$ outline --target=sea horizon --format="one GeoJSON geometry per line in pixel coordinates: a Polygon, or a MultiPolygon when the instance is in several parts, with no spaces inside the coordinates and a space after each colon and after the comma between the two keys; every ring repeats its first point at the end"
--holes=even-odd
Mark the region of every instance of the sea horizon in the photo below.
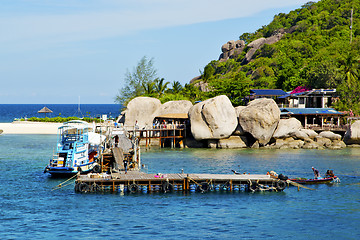
{"type": "Polygon", "coordinates": [[[110,119],[111,117],[115,118],[120,115],[123,106],[120,104],[79,104],[33,104],[27,103],[25,104],[0,104],[0,122],[11,122],[17,119],[35,117],[59,117],[57,116],[66,117],[74,116],[77,117],[87,117],[98,118],[103,115],[107,115],[110,119]],[[53,111],[52,113],[43,114],[38,112],[42,107],[46,107],[53,111]]]}

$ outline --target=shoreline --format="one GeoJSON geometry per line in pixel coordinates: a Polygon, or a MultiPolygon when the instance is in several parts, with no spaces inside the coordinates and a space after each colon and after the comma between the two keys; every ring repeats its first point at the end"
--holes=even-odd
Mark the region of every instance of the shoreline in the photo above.
{"type": "Polygon", "coordinates": [[[57,134],[58,128],[63,124],[61,123],[55,123],[39,122],[15,121],[16,122],[6,123],[0,123],[0,133],[2,129],[2,131],[1,135],[12,134],[57,134]]]}

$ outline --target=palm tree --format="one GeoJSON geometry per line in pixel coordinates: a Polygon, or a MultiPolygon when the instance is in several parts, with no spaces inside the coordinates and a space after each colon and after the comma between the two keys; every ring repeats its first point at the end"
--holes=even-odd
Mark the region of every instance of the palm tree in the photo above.
{"type": "Polygon", "coordinates": [[[148,82],[146,83],[142,83],[143,91],[144,89],[144,94],[147,96],[152,96],[155,92],[155,82],[148,82]]]}
{"type": "Polygon", "coordinates": [[[160,78],[156,78],[154,81],[155,85],[155,89],[159,97],[161,97],[166,90],[167,90],[167,86],[169,83],[170,82],[165,82],[164,84],[165,79],[164,78],[158,79],[160,78]]]}
{"type": "Polygon", "coordinates": [[[358,78],[359,76],[358,72],[359,66],[359,60],[352,54],[348,54],[344,62],[344,71],[345,73],[348,86],[351,87],[358,78]]]}
{"type": "Polygon", "coordinates": [[[180,92],[183,88],[180,82],[178,81],[174,81],[172,84],[172,90],[171,88],[172,93],[173,93],[175,94],[180,92]]]}

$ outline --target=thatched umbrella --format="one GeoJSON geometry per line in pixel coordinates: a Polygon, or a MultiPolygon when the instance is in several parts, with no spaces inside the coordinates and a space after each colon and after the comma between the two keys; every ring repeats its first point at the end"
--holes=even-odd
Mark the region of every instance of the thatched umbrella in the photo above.
{"type": "Polygon", "coordinates": [[[52,113],[53,111],[46,107],[43,107],[42,109],[37,112],[40,113],[45,113],[45,117],[46,117],[46,113],[52,113]]]}

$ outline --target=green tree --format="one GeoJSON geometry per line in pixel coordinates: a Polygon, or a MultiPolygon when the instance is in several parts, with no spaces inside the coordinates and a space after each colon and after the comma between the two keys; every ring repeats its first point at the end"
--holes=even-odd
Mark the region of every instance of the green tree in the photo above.
{"type": "Polygon", "coordinates": [[[144,90],[144,95],[149,96],[154,96],[155,92],[155,82],[146,82],[148,83],[143,83],[142,86],[144,90]]]}
{"type": "Polygon", "coordinates": [[[127,70],[125,77],[125,86],[120,89],[118,94],[115,98],[115,102],[117,102],[124,105],[130,100],[135,97],[143,95],[145,93],[143,85],[145,86],[149,83],[153,82],[155,77],[156,77],[157,71],[154,67],[154,62],[153,58],[149,59],[145,56],[141,58],[141,59],[131,73],[127,70]]]}
{"type": "Polygon", "coordinates": [[[209,64],[205,66],[204,71],[203,78],[204,82],[207,82],[215,72],[215,69],[209,64]]]}
{"type": "Polygon", "coordinates": [[[158,97],[161,97],[167,89],[167,84],[168,86],[169,82],[163,82],[166,80],[163,78],[160,79],[158,78],[154,80],[156,93],[158,94],[158,97]]]}
{"type": "Polygon", "coordinates": [[[234,106],[243,105],[244,105],[244,98],[249,95],[251,86],[252,86],[252,82],[243,72],[239,72],[233,78],[215,79],[217,80],[211,82],[210,85],[213,90],[213,91],[209,92],[208,95],[210,97],[214,97],[220,95],[226,95],[230,100],[234,106]]]}
{"type": "Polygon", "coordinates": [[[179,81],[175,81],[172,83],[172,87],[170,92],[171,92],[175,94],[176,94],[182,91],[183,88],[180,82],[179,81]]]}

